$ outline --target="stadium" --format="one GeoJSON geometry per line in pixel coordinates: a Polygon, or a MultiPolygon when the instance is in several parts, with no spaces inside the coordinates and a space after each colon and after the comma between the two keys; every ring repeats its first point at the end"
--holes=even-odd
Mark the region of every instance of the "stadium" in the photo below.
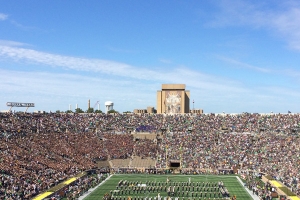
{"type": "Polygon", "coordinates": [[[0,164],[1,176],[1,182],[0,199],[79,199],[86,195],[86,199],[174,199],[295,199],[300,193],[299,183],[300,169],[299,138],[300,114],[253,114],[249,113],[235,114],[143,114],[61,113],[9,113],[0,113],[1,160],[0,164]]]}
{"type": "Polygon", "coordinates": [[[159,0],[145,1],[140,0],[42,1],[2,0],[0,8],[0,200],[271,200],[300,200],[300,22],[300,0],[275,1],[269,0],[213,0],[209,1],[189,0],[163,1],[159,0]]]}

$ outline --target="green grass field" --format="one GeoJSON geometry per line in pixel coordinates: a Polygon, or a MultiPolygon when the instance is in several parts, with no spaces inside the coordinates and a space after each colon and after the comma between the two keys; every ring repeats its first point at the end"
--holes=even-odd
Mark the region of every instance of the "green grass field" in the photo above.
{"type": "MultiPolygon", "coordinates": [[[[169,178],[169,184],[180,184],[189,182],[189,176],[191,179],[191,183],[197,184],[195,182],[201,183],[205,182],[216,183],[222,181],[224,185],[230,194],[231,198],[234,194],[238,199],[248,200],[252,200],[252,198],[245,189],[236,178],[235,176],[229,176],[199,175],[158,175],[136,174],[115,174],[108,180],[86,197],[85,200],[91,200],[98,199],[102,200],[103,196],[111,191],[117,190],[116,186],[117,186],[120,180],[131,182],[137,182],[145,184],[148,181],[158,182],[166,184],[168,176],[169,178]]],[[[167,191],[151,192],[148,191],[128,194],[128,190],[127,193],[122,195],[120,194],[114,195],[126,200],[129,195],[132,199],[135,197],[157,197],[159,192],[161,197],[167,197],[167,191]]],[[[214,199],[210,196],[202,197],[195,197],[195,191],[192,198],[191,192],[189,192],[184,194],[184,199],[214,199]]],[[[183,199],[181,195],[174,195],[179,197],[180,200],[183,199]]],[[[211,195],[210,192],[207,192],[207,195],[211,195]]],[[[216,199],[223,199],[218,197],[216,199]]],[[[174,199],[174,197],[171,198],[174,199]]]]}

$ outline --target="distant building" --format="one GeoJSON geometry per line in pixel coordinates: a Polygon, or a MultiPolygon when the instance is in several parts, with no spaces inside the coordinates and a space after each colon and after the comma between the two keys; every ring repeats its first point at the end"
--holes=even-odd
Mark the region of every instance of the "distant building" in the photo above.
{"type": "Polygon", "coordinates": [[[133,113],[138,114],[140,114],[147,113],[147,109],[135,109],[134,108],[133,113]]]}
{"type": "Polygon", "coordinates": [[[154,107],[147,107],[147,109],[134,109],[133,113],[138,114],[148,113],[153,114],[151,113],[156,113],[156,111],[154,107]]]}
{"type": "Polygon", "coordinates": [[[8,113],[12,111],[9,110],[1,110],[1,113],[8,113]]]}
{"type": "Polygon", "coordinates": [[[198,114],[203,114],[203,110],[201,109],[193,109],[189,111],[191,112],[189,113],[198,114]]]}
{"type": "Polygon", "coordinates": [[[45,114],[47,112],[42,110],[41,111],[37,110],[36,110],[32,113],[40,113],[45,114]]]}
{"type": "Polygon", "coordinates": [[[186,85],[184,84],[162,84],[162,90],[157,91],[157,113],[176,114],[190,113],[190,91],[186,90],[185,89],[186,85]]]}

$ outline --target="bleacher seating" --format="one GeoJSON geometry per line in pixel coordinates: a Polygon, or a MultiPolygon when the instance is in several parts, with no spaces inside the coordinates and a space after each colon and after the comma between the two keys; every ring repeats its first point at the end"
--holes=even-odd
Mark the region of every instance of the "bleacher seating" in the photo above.
{"type": "Polygon", "coordinates": [[[155,160],[148,157],[147,158],[143,158],[136,156],[134,156],[132,160],[132,162],[131,167],[135,168],[139,168],[141,167],[146,168],[156,166],[156,162],[155,160]]]}
{"type": "Polygon", "coordinates": [[[128,167],[130,164],[130,158],[126,158],[128,159],[116,159],[110,160],[111,164],[112,164],[112,168],[116,167],[120,167],[120,168],[124,167],[128,167]]]}

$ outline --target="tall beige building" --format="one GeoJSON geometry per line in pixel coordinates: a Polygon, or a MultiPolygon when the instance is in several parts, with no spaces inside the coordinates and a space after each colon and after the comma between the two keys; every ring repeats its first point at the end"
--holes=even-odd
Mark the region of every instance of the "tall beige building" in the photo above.
{"type": "Polygon", "coordinates": [[[186,88],[185,84],[162,84],[162,89],[163,90],[157,91],[157,113],[175,114],[179,113],[183,114],[184,113],[189,113],[190,111],[190,91],[184,89],[186,88]]]}

